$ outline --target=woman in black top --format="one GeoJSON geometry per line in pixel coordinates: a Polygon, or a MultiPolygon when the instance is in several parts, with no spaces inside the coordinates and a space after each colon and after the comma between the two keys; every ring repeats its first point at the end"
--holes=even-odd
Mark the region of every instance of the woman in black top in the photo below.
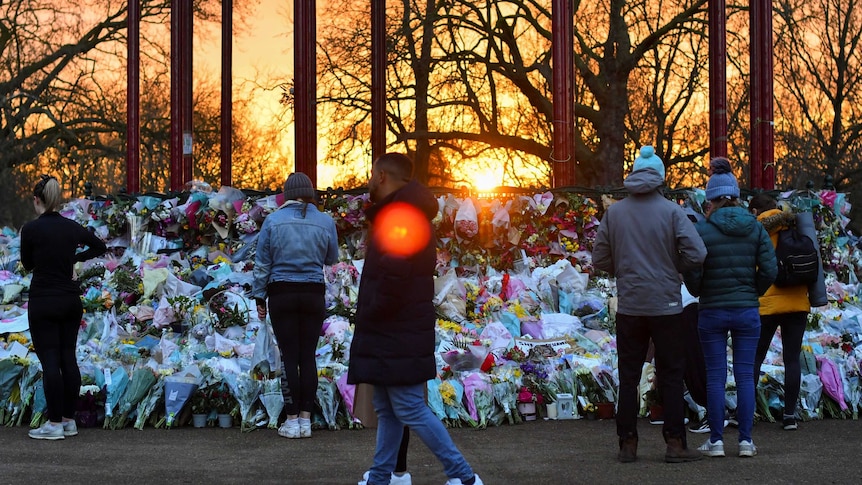
{"type": "Polygon", "coordinates": [[[74,415],[81,384],[81,378],[76,358],[77,335],[83,312],[80,286],[73,278],[73,267],[75,263],[102,255],[107,249],[105,243],[83,226],[58,214],[62,195],[58,180],[52,176],[42,175],[34,190],[34,206],[39,218],[24,225],[21,231],[21,263],[26,270],[33,272],[30,288],[28,315],[32,342],[43,369],[43,381],[49,420],[41,427],[30,431],[29,436],[35,439],[57,440],[77,434],[74,415]],[[78,251],[81,246],[86,246],[86,250],[78,251]]]}

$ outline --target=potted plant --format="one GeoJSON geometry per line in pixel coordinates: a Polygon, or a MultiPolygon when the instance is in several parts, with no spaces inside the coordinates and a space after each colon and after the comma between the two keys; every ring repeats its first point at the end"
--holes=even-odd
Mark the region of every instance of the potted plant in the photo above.
{"type": "Polygon", "coordinates": [[[236,401],[225,386],[213,387],[209,395],[211,406],[217,411],[219,427],[228,428],[232,426],[232,420],[231,413],[236,405],[236,401]]]}
{"type": "Polygon", "coordinates": [[[207,418],[211,410],[211,405],[209,401],[209,397],[206,390],[199,388],[193,395],[191,399],[191,407],[193,422],[193,426],[197,428],[202,428],[206,426],[207,418]]]}
{"type": "Polygon", "coordinates": [[[663,408],[661,396],[658,388],[654,387],[644,393],[643,398],[648,411],[650,420],[660,420],[663,416],[663,408]]]}

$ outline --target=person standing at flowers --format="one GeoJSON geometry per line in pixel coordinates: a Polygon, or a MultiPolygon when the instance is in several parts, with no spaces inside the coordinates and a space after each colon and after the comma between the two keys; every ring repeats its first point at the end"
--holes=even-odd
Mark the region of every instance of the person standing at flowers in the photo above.
{"type": "Polygon", "coordinates": [[[372,205],[366,212],[370,225],[367,253],[360,281],[355,330],[351,346],[348,382],[354,384],[372,384],[374,388],[373,404],[378,418],[377,440],[373,463],[366,478],[359,485],[389,484],[394,470],[405,426],[421,439],[443,465],[450,485],[482,485],[482,481],[473,471],[453,442],[445,427],[425,403],[426,382],[436,376],[436,363],[434,354],[436,311],[433,303],[436,243],[431,222],[438,212],[438,203],[429,190],[413,179],[413,162],[403,154],[387,153],[374,161],[368,186],[372,205]],[[389,229],[385,222],[396,216],[400,219],[389,229]],[[415,251],[403,251],[408,246],[418,247],[415,251]],[[391,244],[393,236],[399,244],[391,244]]]}
{"type": "Polygon", "coordinates": [[[43,382],[49,420],[42,426],[29,432],[31,439],[57,440],[78,434],[74,418],[81,385],[81,377],[76,358],[77,338],[83,312],[80,285],[73,279],[74,264],[100,256],[107,251],[105,243],[83,226],[59,214],[62,195],[58,179],[43,174],[34,188],[34,205],[38,218],[25,224],[21,231],[21,262],[24,269],[33,272],[28,305],[28,318],[33,345],[43,369],[43,382]],[[87,248],[79,252],[80,247],[87,248]]]}
{"type": "Polygon", "coordinates": [[[258,316],[263,321],[267,314],[267,303],[274,332],[282,357],[287,387],[284,406],[287,418],[277,431],[279,435],[288,438],[311,438],[311,413],[314,407],[318,381],[315,353],[326,315],[325,298],[324,265],[334,265],[338,260],[338,244],[335,223],[330,216],[319,211],[314,204],[315,190],[309,177],[302,172],[291,173],[285,181],[283,191],[285,201],[279,209],[266,217],[258,235],[254,269],[253,296],[256,300],[258,316]]]}
{"type": "Polygon", "coordinates": [[[637,419],[639,408],[639,384],[651,337],[655,345],[656,376],[664,405],[663,435],[667,445],[665,460],[673,463],[699,460],[703,455],[687,446],[684,418],[685,323],[681,316],[683,309],[680,287],[680,273],[699,267],[706,256],[706,249],[699,235],[681,207],[668,199],[661,193],[665,172],[664,164],[651,146],[643,146],[633,165],[633,171],[623,182],[630,195],[607,208],[598,230],[592,255],[594,266],[616,277],[618,307],[616,320],[619,378],[619,396],[616,422],[619,441],[619,462],[634,462],[637,458],[637,419]]]}
{"type": "MultiPolygon", "coordinates": [[[[808,291],[808,285],[802,285],[779,287],[773,285],[760,298],[760,310],[761,330],[756,352],[754,368],[755,389],[760,375],[760,370],[776,330],[781,326],[782,356],[785,370],[784,389],[784,408],[782,424],[784,430],[796,430],[798,427],[795,416],[801,383],[801,369],[800,354],[810,306],[808,291]]],[[[749,204],[749,209],[766,230],[774,247],[777,246],[779,232],[796,223],[796,217],[793,212],[780,210],[774,198],[768,194],[762,193],[753,197],[749,204]]]]}
{"type": "Polygon", "coordinates": [[[697,223],[696,227],[709,251],[701,269],[685,273],[685,283],[692,295],[699,297],[698,329],[703,350],[707,376],[707,414],[710,426],[710,438],[698,449],[709,456],[725,456],[723,440],[723,426],[727,372],[727,336],[731,334],[733,354],[733,369],[737,390],[737,420],[739,424],[739,457],[753,457],[757,452],[751,434],[753,423],[755,400],[754,361],[760,333],[759,297],[765,293],[777,276],[777,264],[774,250],[768,234],[755,217],[739,204],[739,187],[727,158],[720,157],[710,160],[710,178],[707,184],[706,197],[710,204],[706,219],[697,223]]]}

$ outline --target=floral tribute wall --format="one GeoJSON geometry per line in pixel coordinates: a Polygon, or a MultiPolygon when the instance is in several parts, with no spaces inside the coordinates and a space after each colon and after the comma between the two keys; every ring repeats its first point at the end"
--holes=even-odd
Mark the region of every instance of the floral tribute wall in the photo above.
{"type": "MultiPolygon", "coordinates": [[[[72,200],[62,210],[63,215],[95,231],[111,248],[107,255],[76,267],[84,305],[77,354],[84,381],[78,413],[79,425],[109,428],[183,426],[199,414],[213,427],[219,415],[232,415],[234,425],[243,431],[276,426],[283,406],[280,354],[269,324],[258,320],[250,294],[256,236],[263,220],[283,203],[280,194],[249,194],[226,186],[215,192],[198,183],[178,197],[143,196],[72,200]]],[[[615,281],[592,270],[590,252],[603,207],[611,198],[562,191],[480,197],[441,192],[434,225],[438,243],[436,289],[438,377],[428,383],[428,404],[446,425],[479,427],[519,423],[543,418],[566,419],[612,416],[617,384],[614,320],[615,281]]],[[[812,310],[806,339],[801,418],[856,417],[860,404],[859,365],[862,315],[857,296],[860,259],[856,238],[845,230],[849,208],[843,194],[825,191],[781,193],[782,203],[793,210],[814,212],[831,304],[812,310]]],[[[319,376],[315,427],[332,429],[362,427],[353,414],[355,389],[346,380],[354,313],[365,248],[367,194],[327,194],[320,206],[336,220],[340,241],[340,262],[325,269],[328,314],[317,349],[319,376]]],[[[0,424],[38,426],[46,417],[40,365],[32,349],[27,321],[27,299],[30,277],[18,264],[18,232],[6,227],[0,236],[0,284],[4,290],[0,319],[0,424]]],[[[774,339],[758,390],[758,418],[771,420],[783,410],[783,371],[779,339],[774,339]]],[[[702,213],[703,191],[691,190],[668,194],[690,209],[702,213]]],[[[648,365],[642,381],[643,396],[651,395],[651,372],[648,365]]],[[[735,407],[732,373],[728,389],[728,407],[735,407]]]]}

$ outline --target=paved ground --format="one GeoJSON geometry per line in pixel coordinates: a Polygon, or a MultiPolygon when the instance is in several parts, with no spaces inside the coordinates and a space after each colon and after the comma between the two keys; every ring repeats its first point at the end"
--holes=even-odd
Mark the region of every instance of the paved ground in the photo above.
{"type": "MultiPolygon", "coordinates": [[[[862,468],[859,464],[861,422],[831,420],[802,423],[798,432],[785,432],[777,424],[757,423],[753,434],[760,454],[747,460],[736,457],[737,430],[729,428],[725,435],[727,458],[707,458],[694,464],[664,464],[660,428],[641,419],[639,460],[632,464],[619,464],[614,457],[617,451],[614,421],[540,421],[483,430],[453,429],[450,434],[486,484],[533,484],[674,483],[708,484],[731,483],[783,484],[788,483],[862,483],[862,468]]],[[[0,428],[0,484],[124,483],[214,484],[255,483],[318,484],[354,484],[370,463],[375,439],[374,430],[316,431],[310,440],[289,440],[278,437],[274,430],[258,430],[244,434],[237,429],[195,429],[191,427],[171,430],[154,429],[109,431],[100,429],[82,429],[77,437],[55,442],[29,440],[26,428],[0,428]]],[[[446,480],[440,466],[417,437],[411,441],[409,462],[415,485],[442,484],[446,480]]],[[[693,445],[699,445],[707,435],[688,434],[693,445]]]]}

